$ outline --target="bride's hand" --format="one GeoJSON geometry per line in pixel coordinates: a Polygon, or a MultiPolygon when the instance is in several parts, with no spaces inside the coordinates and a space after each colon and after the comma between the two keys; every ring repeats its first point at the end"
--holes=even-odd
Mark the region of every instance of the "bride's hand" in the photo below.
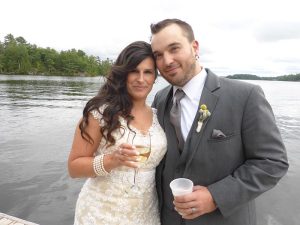
{"type": "Polygon", "coordinates": [[[134,146],[130,144],[126,143],[122,143],[118,148],[118,149],[111,154],[112,160],[114,161],[115,167],[124,166],[135,168],[139,167],[138,166],[138,162],[137,157],[139,155],[138,151],[136,151],[134,146]]]}

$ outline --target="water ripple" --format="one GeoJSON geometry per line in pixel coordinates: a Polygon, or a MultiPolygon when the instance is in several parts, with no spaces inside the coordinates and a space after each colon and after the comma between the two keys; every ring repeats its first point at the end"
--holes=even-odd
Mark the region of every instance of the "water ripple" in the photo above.
{"type": "MultiPolygon", "coordinates": [[[[80,77],[60,77],[0,75],[0,101],[1,109],[0,144],[1,148],[0,161],[0,211],[19,217],[42,224],[71,224],[73,220],[74,209],[79,190],[84,180],[69,178],[67,170],[67,160],[76,124],[82,114],[82,110],[87,100],[95,94],[104,80],[97,77],[92,78],[80,77]]],[[[300,206],[299,201],[295,201],[299,197],[300,163],[300,154],[299,150],[300,140],[300,83],[282,82],[268,82],[252,81],[262,87],[272,107],[287,150],[290,164],[288,173],[275,188],[268,192],[258,199],[258,225],[277,225],[281,224],[296,225],[300,220],[300,215],[297,210],[300,206]]],[[[160,76],[147,100],[148,105],[152,103],[155,93],[167,84],[160,76]]]]}

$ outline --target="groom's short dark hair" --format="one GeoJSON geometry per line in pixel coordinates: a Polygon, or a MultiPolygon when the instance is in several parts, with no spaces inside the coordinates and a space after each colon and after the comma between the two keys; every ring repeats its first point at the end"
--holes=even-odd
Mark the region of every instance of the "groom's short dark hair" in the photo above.
{"type": "Polygon", "coordinates": [[[186,22],[175,18],[173,19],[166,19],[150,25],[151,30],[151,34],[153,35],[157,33],[163,29],[164,28],[172,24],[176,24],[177,25],[183,30],[184,34],[190,42],[194,41],[195,40],[194,33],[192,27],[186,22]]]}

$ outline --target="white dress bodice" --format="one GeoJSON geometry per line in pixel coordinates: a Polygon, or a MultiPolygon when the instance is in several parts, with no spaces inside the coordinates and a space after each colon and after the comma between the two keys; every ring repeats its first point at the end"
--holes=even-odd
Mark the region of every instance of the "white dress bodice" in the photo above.
{"type": "MultiPolygon", "coordinates": [[[[166,152],[167,143],[165,134],[158,122],[155,108],[153,110],[153,117],[152,124],[148,132],[151,137],[151,152],[148,160],[140,165],[136,178],[136,188],[133,189],[129,188],[133,185],[134,177],[134,169],[129,167],[120,167],[112,170],[109,175],[92,178],[88,178],[82,188],[77,201],[75,212],[75,225],[107,225],[105,224],[114,225],[133,225],[137,224],[142,225],[160,225],[158,206],[158,202],[155,184],[155,170],[166,152]]],[[[107,147],[103,137],[98,148],[96,154],[108,154],[117,150],[120,144],[128,142],[128,138],[132,133],[127,126],[127,122],[121,117],[120,122],[123,128],[113,133],[117,143],[113,146],[107,147]]],[[[148,142],[149,135],[145,135],[134,127],[130,127],[136,134],[135,139],[140,138],[148,142]]],[[[99,121],[100,126],[104,124],[99,112],[95,110],[91,114],[99,121]]]]}

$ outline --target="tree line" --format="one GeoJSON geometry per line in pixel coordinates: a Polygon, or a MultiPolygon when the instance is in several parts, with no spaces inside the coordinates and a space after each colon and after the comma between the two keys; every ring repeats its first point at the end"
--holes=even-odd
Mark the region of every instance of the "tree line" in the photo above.
{"type": "Polygon", "coordinates": [[[85,76],[106,75],[109,71],[113,62],[111,59],[101,59],[97,56],[89,56],[84,51],[73,49],[59,52],[51,48],[41,48],[34,44],[27,43],[27,41],[21,36],[16,38],[11,34],[9,34],[4,37],[3,43],[0,39],[0,74],[14,74],[47,75],[85,76]]]}
{"type": "Polygon", "coordinates": [[[228,78],[233,79],[250,80],[263,80],[280,81],[300,81],[300,73],[296,74],[284,75],[281,76],[273,77],[261,77],[256,75],[248,74],[237,74],[226,76],[228,78]]]}
{"type": "MultiPolygon", "coordinates": [[[[51,48],[43,48],[36,46],[38,45],[28,43],[22,36],[16,38],[11,34],[9,34],[4,37],[3,43],[0,39],[0,74],[51,75],[86,76],[107,75],[113,63],[111,59],[107,58],[103,60],[96,56],[87,55],[84,51],[73,49],[59,52],[51,48]]],[[[234,79],[259,80],[268,80],[291,81],[300,81],[300,73],[296,74],[292,74],[275,77],[261,77],[250,74],[236,74],[227,76],[227,78],[234,79]]]]}

